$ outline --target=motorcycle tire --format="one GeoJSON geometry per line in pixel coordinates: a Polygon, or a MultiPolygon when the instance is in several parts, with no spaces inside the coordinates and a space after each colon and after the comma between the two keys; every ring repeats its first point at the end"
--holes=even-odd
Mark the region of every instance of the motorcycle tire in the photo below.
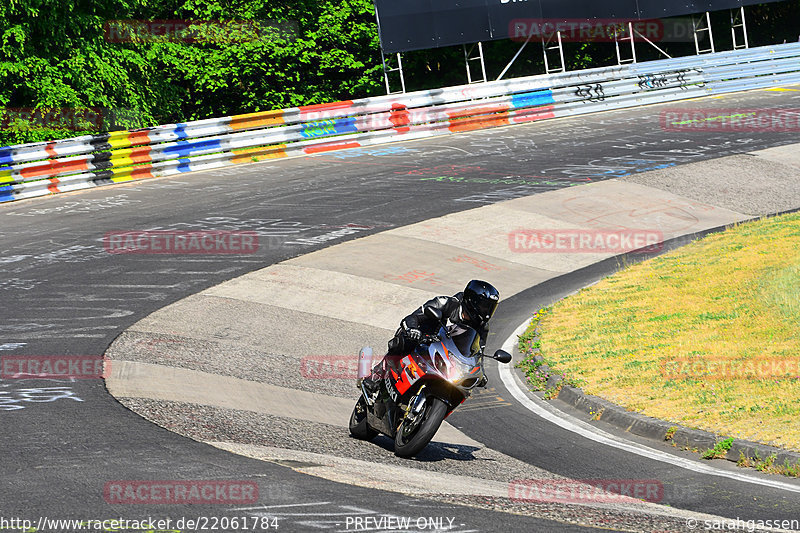
{"type": "Polygon", "coordinates": [[[398,430],[395,439],[395,455],[402,457],[409,457],[417,454],[428,444],[438,430],[448,411],[448,406],[443,400],[429,395],[425,409],[424,418],[411,436],[404,435],[403,430],[403,424],[398,430]]]}
{"type": "Polygon", "coordinates": [[[350,434],[354,437],[361,440],[370,440],[377,436],[378,432],[371,428],[367,422],[367,407],[363,394],[359,399],[354,408],[350,418],[349,427],[350,434]]]}

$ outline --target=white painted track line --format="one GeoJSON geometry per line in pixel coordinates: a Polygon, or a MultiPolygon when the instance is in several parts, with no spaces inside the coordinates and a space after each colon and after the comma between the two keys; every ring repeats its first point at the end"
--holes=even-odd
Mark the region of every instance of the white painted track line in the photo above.
{"type": "MultiPolygon", "coordinates": [[[[540,417],[564,429],[601,444],[657,461],[695,472],[721,477],[796,493],[800,493],[800,486],[772,479],[764,479],[743,473],[721,470],[695,460],[680,457],[639,444],[610,434],[563,412],[542,400],[536,401],[530,398],[524,391],[510,365],[498,364],[500,376],[510,394],[525,407],[540,417]]],[[[528,327],[529,319],[522,323],[503,344],[502,349],[512,354],[518,336],[528,327]]]]}

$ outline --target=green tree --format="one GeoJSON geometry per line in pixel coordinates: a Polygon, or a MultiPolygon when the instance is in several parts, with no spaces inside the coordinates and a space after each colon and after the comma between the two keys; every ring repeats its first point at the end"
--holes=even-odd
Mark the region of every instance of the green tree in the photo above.
{"type": "Polygon", "coordinates": [[[0,106],[6,109],[0,123],[0,145],[70,136],[85,133],[16,120],[7,108],[101,108],[116,111],[117,126],[130,128],[316,103],[380,93],[380,56],[372,3],[368,0],[339,0],[323,3],[301,0],[290,5],[272,0],[74,0],[11,0],[0,5],[0,106]],[[263,31],[199,32],[197,39],[183,40],[174,37],[146,38],[134,32],[129,40],[109,38],[110,21],[173,20],[216,21],[206,28],[224,28],[227,21],[240,20],[264,23],[263,31]]]}

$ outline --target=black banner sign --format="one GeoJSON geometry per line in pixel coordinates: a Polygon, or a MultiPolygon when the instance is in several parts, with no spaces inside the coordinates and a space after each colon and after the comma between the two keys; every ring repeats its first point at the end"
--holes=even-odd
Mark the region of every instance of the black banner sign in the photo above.
{"type": "MultiPolygon", "coordinates": [[[[382,49],[386,53],[391,53],[519,37],[515,33],[515,25],[518,21],[544,21],[544,25],[570,21],[598,19],[628,21],[656,19],[735,8],[742,6],[786,0],[717,0],[672,2],[667,0],[374,0],[377,10],[382,49]]],[[[537,22],[537,27],[543,23],[537,22]]]]}

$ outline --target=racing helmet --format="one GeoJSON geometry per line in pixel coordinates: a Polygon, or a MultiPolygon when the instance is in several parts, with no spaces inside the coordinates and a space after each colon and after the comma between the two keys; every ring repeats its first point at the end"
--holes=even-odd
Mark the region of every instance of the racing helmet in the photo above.
{"type": "Polygon", "coordinates": [[[475,329],[485,326],[493,315],[499,303],[499,292],[495,287],[485,281],[475,280],[471,280],[467,285],[463,292],[461,304],[459,311],[461,321],[467,325],[475,329]]]}

